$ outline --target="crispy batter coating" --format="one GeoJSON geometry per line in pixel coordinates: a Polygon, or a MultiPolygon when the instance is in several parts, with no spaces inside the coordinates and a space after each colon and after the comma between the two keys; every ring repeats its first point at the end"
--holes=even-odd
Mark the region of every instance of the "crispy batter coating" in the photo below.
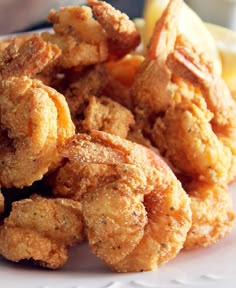
{"type": "Polygon", "coordinates": [[[29,199],[14,202],[10,216],[4,220],[0,227],[0,254],[4,257],[12,261],[17,262],[21,260],[34,260],[36,264],[47,268],[56,269],[62,267],[66,262],[68,257],[67,252],[68,248],[81,242],[83,238],[83,225],[81,215],[81,206],[79,202],[67,199],[49,199],[38,196],[34,196],[29,199]]]}
{"type": "Polygon", "coordinates": [[[0,102],[0,144],[1,148],[0,157],[0,185],[6,187],[18,187],[29,186],[35,181],[41,179],[45,173],[59,165],[61,159],[57,152],[58,147],[64,143],[64,140],[74,134],[74,126],[71,119],[69,109],[64,97],[52,88],[43,85],[41,81],[29,79],[33,77],[51,62],[59,56],[60,50],[57,46],[45,42],[40,36],[35,35],[18,47],[14,42],[7,47],[2,53],[0,57],[0,91],[1,95],[0,102]]]}
{"type": "Polygon", "coordinates": [[[53,195],[56,197],[62,197],[80,201],[83,194],[87,192],[91,192],[97,188],[105,185],[116,180],[119,176],[116,170],[109,166],[100,164],[89,164],[77,162],[68,162],[52,175],[49,176],[49,181],[52,188],[53,195]]]}
{"type": "Polygon", "coordinates": [[[234,180],[236,176],[236,104],[224,80],[216,73],[212,72],[211,65],[207,61],[203,62],[201,54],[200,54],[185,40],[188,44],[185,46],[180,42],[173,53],[169,55],[167,63],[168,67],[176,74],[186,80],[191,82],[192,85],[199,88],[206,103],[207,107],[213,114],[210,122],[213,130],[218,139],[224,143],[224,145],[230,149],[232,157],[230,168],[228,175],[228,183],[234,180]]]}
{"type": "Polygon", "coordinates": [[[202,182],[194,182],[189,184],[185,187],[191,198],[191,208],[193,215],[191,228],[188,233],[184,247],[186,249],[192,249],[202,247],[207,247],[213,244],[226,235],[231,232],[234,222],[235,217],[234,213],[232,209],[232,199],[226,187],[214,184],[212,185],[202,182]]]}
{"type": "Polygon", "coordinates": [[[25,34],[21,34],[8,37],[1,39],[0,40],[0,53],[1,53],[13,42],[18,47],[22,46],[22,44],[23,44],[32,37],[32,33],[29,33],[25,34]]]}
{"type": "MultiPolygon", "coordinates": [[[[191,224],[191,217],[190,202],[188,197],[181,185],[165,162],[154,152],[142,146],[104,132],[92,131],[90,136],[83,134],[78,134],[69,139],[61,151],[62,155],[69,158],[69,163],[76,166],[80,163],[106,165],[117,171],[117,179],[101,185],[82,195],[82,211],[86,226],[88,241],[93,252],[102,259],[114,270],[121,272],[151,270],[175,257],[182,247],[191,224]],[[134,227],[141,218],[142,220],[138,230],[134,227]],[[147,224],[144,223],[147,216],[147,224]]],[[[97,178],[88,173],[86,181],[97,184],[97,178]]]]}
{"type": "Polygon", "coordinates": [[[108,39],[109,51],[113,56],[117,57],[121,57],[125,55],[134,50],[140,44],[141,40],[140,34],[138,32],[133,21],[131,21],[127,15],[121,12],[113,7],[109,4],[104,1],[90,0],[86,0],[92,8],[95,16],[98,21],[106,32],[108,39]]]}
{"type": "Polygon", "coordinates": [[[99,98],[91,97],[89,101],[89,104],[84,113],[85,117],[86,118],[82,121],[82,125],[85,132],[88,132],[92,130],[98,130],[117,135],[123,138],[127,137],[130,125],[134,124],[134,119],[132,113],[127,109],[116,102],[108,98],[104,97],[99,98]]]}
{"type": "Polygon", "coordinates": [[[1,53],[0,58],[0,78],[5,79],[13,76],[18,77],[22,76],[26,76],[30,77],[42,71],[44,67],[48,65],[48,63],[55,60],[60,54],[60,49],[55,45],[46,43],[41,37],[35,34],[30,39],[26,41],[19,47],[14,41],[1,53]]]}
{"type": "MultiPolygon", "coordinates": [[[[151,39],[149,45],[147,55],[140,68],[131,90],[131,95],[133,99],[133,104],[138,118],[143,122],[143,118],[148,118],[151,114],[156,113],[163,112],[171,103],[174,91],[171,81],[171,73],[166,64],[168,53],[172,52],[174,48],[177,34],[178,32],[178,19],[182,5],[182,0],[170,0],[160,19],[157,22],[151,39]]],[[[141,124],[146,125],[146,123],[139,123],[141,124]]]]}
{"type": "MultiPolygon", "coordinates": [[[[56,173],[49,177],[53,191],[54,196],[65,197],[80,200],[81,195],[88,190],[97,188],[100,183],[104,183],[104,178],[112,180],[113,174],[112,169],[105,166],[94,164],[89,165],[78,163],[67,163],[59,169],[56,173]],[[89,179],[95,179],[92,185],[91,185],[89,180],[87,179],[87,175],[89,175],[89,179]],[[92,186],[89,189],[88,185],[92,186]]],[[[129,126],[134,123],[133,115],[130,111],[108,98],[103,97],[99,98],[94,97],[90,97],[89,104],[84,113],[85,117],[80,126],[82,131],[89,132],[92,130],[98,130],[102,131],[125,138],[127,137],[129,130],[129,126]]]]}
{"type": "Polygon", "coordinates": [[[71,120],[69,110],[66,102],[63,96],[50,87],[43,85],[41,81],[30,79],[24,76],[18,78],[14,77],[0,82],[0,91],[1,95],[0,102],[1,111],[0,116],[0,136],[1,140],[0,163],[0,185],[6,187],[21,187],[30,185],[35,181],[41,179],[46,172],[51,168],[58,165],[61,159],[58,154],[58,147],[64,143],[65,139],[74,134],[74,126],[71,120]]]}
{"type": "Polygon", "coordinates": [[[137,123],[150,138],[152,143],[160,150],[161,155],[167,158],[178,174],[182,174],[196,184],[187,187],[191,200],[191,207],[193,215],[193,225],[187,237],[186,248],[191,248],[211,245],[229,232],[232,227],[233,217],[230,195],[225,191],[228,183],[234,179],[236,174],[235,148],[236,130],[236,105],[225,83],[215,71],[214,67],[203,53],[199,53],[192,44],[177,31],[177,22],[181,9],[181,1],[171,0],[164,11],[161,17],[157,22],[148,50],[146,58],[141,66],[131,91],[134,100],[137,123]],[[210,208],[214,206],[214,212],[210,208]]]}
{"type": "Polygon", "coordinates": [[[213,115],[204,106],[205,102],[198,99],[198,95],[196,93],[196,98],[191,101],[182,102],[175,106],[169,108],[165,113],[164,117],[157,117],[152,132],[152,140],[158,148],[163,156],[167,158],[175,167],[187,175],[200,179],[204,179],[210,183],[223,183],[227,182],[232,160],[232,154],[229,148],[226,147],[215,134],[210,123],[213,115]]]}
{"type": "Polygon", "coordinates": [[[236,116],[236,104],[224,80],[216,73],[212,72],[212,65],[197,51],[194,48],[187,40],[179,37],[174,52],[169,55],[167,63],[168,67],[176,74],[191,82],[195,86],[200,88],[208,108],[214,115],[212,121],[212,125],[216,128],[223,130],[221,133],[229,133],[230,128],[235,128],[236,116]]]}
{"type": "MultiPolygon", "coordinates": [[[[129,54],[140,44],[140,36],[133,23],[128,17],[104,1],[86,0],[91,7],[68,6],[49,13],[48,19],[53,25],[54,33],[45,32],[40,35],[21,35],[0,41],[0,188],[4,187],[0,193],[0,255],[12,261],[33,260],[37,265],[53,269],[61,268],[67,260],[69,248],[81,242],[86,234],[92,252],[100,258],[112,269],[119,272],[143,271],[152,270],[175,257],[182,248],[191,249],[210,246],[232,231],[235,216],[233,212],[231,195],[227,191],[227,184],[236,179],[236,104],[226,85],[204,52],[199,52],[178,30],[178,19],[181,14],[182,0],[170,0],[156,25],[145,55],[129,54]],[[11,202],[30,195],[39,186],[29,185],[45,176],[45,181],[39,189],[46,184],[54,198],[45,198],[34,195],[27,199],[14,202],[9,216],[2,220],[9,211],[7,188],[30,186],[26,196],[15,197],[11,202]],[[76,129],[80,133],[89,133],[74,135],[76,129]]],[[[20,190],[13,188],[13,192],[20,190]]]]}
{"type": "MultiPolygon", "coordinates": [[[[144,228],[148,223],[147,215],[144,204],[140,201],[142,198],[132,194],[131,190],[136,188],[139,184],[137,180],[127,183],[128,179],[124,176],[120,180],[107,184],[100,188],[95,188],[94,192],[84,194],[82,201],[83,213],[88,231],[89,242],[93,252],[112,267],[118,263],[128,256],[135,248],[143,237],[144,235],[144,228]]],[[[131,171],[127,164],[127,176],[133,176],[131,171]]],[[[139,170],[134,172],[138,174],[139,170]]],[[[124,171],[119,171],[120,174],[124,171]]]]}
{"type": "Polygon", "coordinates": [[[81,122],[84,118],[84,112],[87,106],[88,106],[89,100],[91,96],[99,96],[102,92],[103,89],[106,84],[106,71],[103,66],[98,65],[89,69],[83,70],[78,74],[76,79],[70,83],[63,93],[65,95],[70,111],[72,119],[75,125],[78,132],[84,131],[81,122]]]}
{"type": "Polygon", "coordinates": [[[48,20],[53,23],[54,34],[47,32],[43,32],[42,36],[44,40],[57,44],[62,49],[62,54],[57,63],[64,68],[69,68],[79,66],[86,66],[99,63],[105,61],[108,57],[107,39],[105,33],[100,25],[93,17],[91,8],[84,6],[66,6],[57,11],[52,10],[48,16],[48,20]]]}
{"type": "Polygon", "coordinates": [[[102,66],[96,66],[95,68],[91,68],[87,70],[82,70],[78,75],[77,79],[73,81],[67,88],[64,93],[72,115],[73,122],[75,123],[77,131],[81,133],[84,132],[88,132],[91,130],[100,130],[126,138],[130,125],[134,124],[133,114],[127,109],[116,102],[106,97],[101,97],[104,87],[107,82],[107,74],[105,68],[102,66]]]}

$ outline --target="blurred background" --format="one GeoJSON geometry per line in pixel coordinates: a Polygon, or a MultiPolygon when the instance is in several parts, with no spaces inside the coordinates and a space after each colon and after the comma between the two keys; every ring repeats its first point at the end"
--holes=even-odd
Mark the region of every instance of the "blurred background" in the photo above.
{"type": "MultiPolygon", "coordinates": [[[[79,5],[87,2],[86,1],[78,0],[0,0],[0,34],[4,34],[14,32],[25,31],[34,29],[47,27],[49,25],[46,21],[46,19],[49,9],[53,8],[57,9],[61,6],[72,5],[79,5]]],[[[236,30],[236,0],[186,0],[185,2],[197,12],[201,17],[205,21],[217,24],[236,30]]],[[[122,11],[127,13],[132,18],[141,17],[145,0],[106,0],[110,3],[122,11]]]]}
{"type": "MultiPolygon", "coordinates": [[[[43,28],[49,25],[46,21],[47,16],[50,9],[53,8],[57,9],[60,7],[70,5],[78,5],[85,4],[87,1],[79,0],[0,0],[0,34],[31,30],[32,29],[43,28]]],[[[131,18],[140,17],[142,12],[144,0],[108,0],[109,3],[123,11],[128,12],[131,18]]]]}
{"type": "Polygon", "coordinates": [[[233,30],[236,30],[236,0],[186,0],[185,2],[196,12],[197,12],[202,19],[206,22],[207,22],[220,25],[233,30]]]}

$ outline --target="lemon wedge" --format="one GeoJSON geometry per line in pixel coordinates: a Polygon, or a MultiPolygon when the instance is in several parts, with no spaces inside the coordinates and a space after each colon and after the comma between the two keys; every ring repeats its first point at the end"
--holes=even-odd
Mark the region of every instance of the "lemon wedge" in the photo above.
{"type": "MultiPolygon", "coordinates": [[[[200,51],[204,51],[208,55],[208,59],[213,63],[215,70],[220,76],[221,72],[221,62],[219,54],[213,37],[199,16],[184,2],[182,12],[179,18],[179,30],[186,38],[190,40],[193,45],[200,51]]],[[[143,33],[144,37],[143,41],[145,46],[147,44],[151,36],[156,22],[160,17],[167,4],[168,4],[169,0],[146,0],[144,8],[144,15],[145,25],[143,29],[143,33]]]]}
{"type": "Polygon", "coordinates": [[[222,78],[225,80],[229,87],[229,88],[236,99],[236,32],[220,26],[214,24],[206,23],[206,26],[215,39],[216,47],[217,47],[221,57],[222,65],[222,78]]]}

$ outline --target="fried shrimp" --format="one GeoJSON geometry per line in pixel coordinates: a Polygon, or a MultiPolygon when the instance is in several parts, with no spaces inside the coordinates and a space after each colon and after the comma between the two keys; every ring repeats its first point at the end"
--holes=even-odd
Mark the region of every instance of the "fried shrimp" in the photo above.
{"type": "Polygon", "coordinates": [[[231,150],[232,156],[231,165],[228,178],[228,183],[234,180],[236,176],[236,104],[225,82],[219,75],[212,72],[210,63],[201,61],[203,57],[188,43],[187,49],[181,42],[176,48],[174,52],[169,55],[167,63],[168,67],[176,74],[186,80],[191,82],[195,86],[200,88],[203,97],[206,102],[208,109],[213,113],[210,121],[213,130],[218,139],[227,147],[231,150]]]}
{"type": "MultiPolygon", "coordinates": [[[[88,5],[63,7],[57,11],[51,10],[47,19],[52,23],[53,31],[23,35],[0,40],[0,257],[14,262],[29,261],[39,266],[51,269],[61,268],[67,262],[69,249],[86,239],[92,252],[113,270],[119,272],[139,272],[152,270],[176,257],[182,248],[188,250],[212,245],[227,235],[232,229],[235,218],[232,206],[231,194],[227,191],[229,183],[236,179],[236,103],[220,74],[219,58],[211,56],[198,37],[187,37],[180,20],[190,13],[185,9],[183,0],[161,0],[166,9],[154,8],[159,12],[163,11],[156,24],[147,47],[139,46],[141,39],[133,21],[105,1],[87,0],[88,5]]],[[[150,29],[147,17],[145,29],[138,24],[142,34],[150,29]]],[[[197,29],[204,30],[197,19],[197,29]]]]}
{"type": "Polygon", "coordinates": [[[177,169],[194,177],[206,179],[210,183],[226,183],[233,180],[236,172],[235,165],[236,105],[223,80],[214,72],[213,65],[207,60],[207,56],[196,52],[192,46],[177,30],[177,23],[181,10],[181,1],[170,1],[156,25],[149,47],[143,69],[138,76],[132,90],[138,105],[147,104],[149,112],[146,116],[142,106],[137,106],[137,117],[143,121],[144,130],[150,137],[152,141],[162,153],[177,169]],[[162,81],[161,85],[146,98],[148,89],[137,89],[138,81],[144,81],[146,86],[151,87],[152,81],[162,81]],[[145,76],[148,70],[159,69],[148,80],[145,76]],[[166,95],[171,95],[168,105],[161,105],[167,101],[166,95]],[[156,103],[150,106],[150,99],[156,103]],[[151,126],[150,130],[146,129],[147,125],[151,126]],[[162,69],[157,68],[160,62],[162,69]],[[169,72],[163,75],[163,71],[169,72]]]}
{"type": "Polygon", "coordinates": [[[0,186],[7,187],[18,187],[29,186],[35,181],[41,179],[50,169],[54,168],[60,163],[61,159],[58,153],[58,147],[64,143],[65,139],[74,134],[74,126],[71,119],[69,109],[64,96],[60,94],[55,90],[42,84],[39,80],[27,78],[40,71],[39,64],[42,63],[42,69],[52,58],[52,51],[49,47],[54,46],[46,43],[38,37],[35,37],[24,44],[14,56],[9,52],[11,49],[4,52],[1,63],[0,100],[0,145],[1,149],[0,154],[0,186]],[[35,53],[36,49],[42,47],[36,54],[43,59],[38,59],[35,64],[35,53]],[[26,75],[26,76],[19,76],[19,74],[26,75]]]}
{"type": "Polygon", "coordinates": [[[146,58],[143,63],[132,88],[133,97],[135,96],[134,101],[137,101],[136,116],[138,122],[143,121],[141,126],[152,141],[160,151],[162,156],[166,157],[174,167],[185,173],[194,177],[203,177],[207,179],[211,182],[226,181],[232,160],[232,155],[230,151],[217,136],[212,128],[211,121],[214,116],[208,109],[199,89],[179,78],[175,77],[176,73],[175,69],[170,69],[167,64],[170,55],[175,54],[176,42],[178,37],[177,23],[181,8],[182,1],[170,1],[159,20],[157,21],[153,35],[150,41],[149,48],[146,58]],[[155,91],[150,91],[145,88],[152,89],[152,81],[156,83],[155,91]],[[140,84],[143,89],[138,89],[140,84]],[[146,86],[141,85],[143,81],[146,86]]]}
{"type": "Polygon", "coordinates": [[[35,181],[41,179],[51,166],[53,166],[60,161],[57,151],[59,145],[62,145],[65,139],[74,134],[74,127],[70,119],[70,114],[63,96],[51,88],[44,86],[39,80],[32,80],[26,77],[13,78],[15,77],[0,82],[1,131],[0,172],[0,185],[6,187],[18,187],[29,186],[35,181]]]}
{"type": "MultiPolygon", "coordinates": [[[[104,132],[92,131],[90,135],[78,134],[68,140],[60,153],[69,159],[69,163],[76,166],[80,163],[89,167],[95,164],[110,167],[109,171],[114,173],[114,177],[105,177],[105,184],[100,180],[97,186],[93,184],[97,179],[88,173],[87,178],[87,183],[91,183],[92,188],[82,195],[82,213],[84,218],[89,244],[93,252],[107,263],[112,269],[121,272],[151,270],[175,257],[182,247],[191,224],[191,214],[189,198],[183,189],[181,185],[165,162],[156,154],[143,146],[130,142],[119,137],[104,132]]],[[[100,170],[102,175],[105,170],[100,170]]]]}
{"type": "Polygon", "coordinates": [[[171,82],[171,73],[166,64],[168,54],[174,50],[175,43],[178,31],[178,16],[181,10],[182,4],[182,0],[170,0],[170,1],[159,20],[157,21],[153,35],[150,41],[147,54],[145,59],[141,65],[131,90],[131,97],[132,95],[134,109],[136,110],[137,118],[141,118],[141,121],[154,113],[158,113],[164,111],[171,103],[173,92],[173,86],[171,82]]]}
{"type": "Polygon", "coordinates": [[[234,222],[235,217],[232,208],[232,200],[227,188],[219,185],[211,185],[207,183],[201,182],[192,182],[185,187],[191,198],[192,222],[192,226],[188,233],[184,246],[185,249],[192,249],[202,247],[207,247],[213,244],[226,235],[231,232],[234,222]]]}
{"type": "Polygon", "coordinates": [[[99,63],[105,61],[108,57],[107,39],[105,33],[100,25],[93,17],[91,8],[84,6],[67,6],[69,7],[64,7],[57,11],[52,10],[48,16],[48,20],[53,23],[54,34],[47,32],[43,32],[42,35],[43,39],[49,42],[57,44],[62,49],[62,54],[58,61],[57,65],[59,65],[65,68],[70,68],[80,66],[86,66],[99,63]]]}
{"type": "Polygon", "coordinates": [[[89,103],[90,96],[100,96],[107,82],[107,76],[106,71],[103,66],[97,65],[95,67],[91,67],[78,73],[76,79],[71,81],[69,85],[66,87],[65,91],[62,92],[66,99],[69,107],[72,119],[76,127],[76,130],[79,132],[83,131],[83,128],[81,122],[84,118],[84,112],[87,107],[89,103]]]}
{"type": "Polygon", "coordinates": [[[127,15],[121,12],[113,7],[109,4],[103,1],[91,0],[86,0],[92,8],[95,16],[97,20],[101,25],[106,32],[108,40],[109,51],[113,56],[117,57],[121,57],[127,54],[132,51],[140,44],[141,40],[140,34],[138,32],[133,21],[131,21],[127,15]]]}
{"type": "Polygon", "coordinates": [[[78,162],[68,162],[54,173],[48,176],[48,182],[52,188],[52,192],[55,197],[60,197],[72,199],[77,201],[81,201],[82,195],[88,192],[95,190],[100,185],[102,186],[116,179],[116,171],[110,167],[106,165],[98,164],[90,164],[78,162]]]}
{"type": "Polygon", "coordinates": [[[68,248],[81,242],[83,238],[83,227],[81,215],[81,206],[79,202],[67,199],[49,199],[38,196],[32,196],[31,198],[19,201],[14,203],[9,217],[4,220],[0,227],[0,254],[9,260],[16,262],[23,260],[33,260],[37,265],[53,269],[61,268],[66,262],[68,257],[67,252],[68,248]]]}
{"type": "Polygon", "coordinates": [[[44,32],[42,34],[43,39],[49,42],[57,44],[62,49],[62,54],[57,64],[63,68],[69,68],[81,66],[87,66],[104,62],[109,58],[107,57],[114,58],[121,57],[132,51],[140,44],[141,40],[140,36],[136,28],[134,23],[130,20],[128,16],[115,9],[110,5],[104,2],[94,1],[88,1],[92,8],[85,6],[72,6],[64,7],[57,11],[52,10],[47,18],[53,25],[54,33],[44,32]],[[95,16],[97,20],[93,19],[93,12],[95,16]]]}
{"type": "Polygon", "coordinates": [[[230,197],[226,191],[227,184],[235,178],[235,124],[236,115],[235,104],[224,82],[214,70],[212,65],[207,59],[207,55],[198,53],[192,45],[178,32],[177,23],[181,10],[181,1],[169,1],[169,3],[157,22],[148,49],[146,58],[141,66],[131,91],[134,101],[137,122],[144,132],[150,138],[152,143],[159,149],[161,155],[167,159],[180,179],[185,176],[195,183],[186,188],[191,200],[191,207],[193,215],[193,226],[189,233],[185,244],[188,249],[211,245],[228,233],[232,229],[233,215],[230,197]],[[214,211],[209,208],[214,207],[214,211]]]}
{"type": "Polygon", "coordinates": [[[221,133],[227,133],[231,129],[236,127],[236,104],[224,80],[217,74],[213,72],[211,68],[213,66],[201,54],[196,51],[186,39],[182,39],[179,37],[184,43],[177,42],[174,52],[169,54],[167,64],[170,69],[183,78],[189,81],[195,86],[200,88],[208,108],[214,115],[212,119],[212,125],[219,129],[221,128],[221,133]]]}
{"type": "Polygon", "coordinates": [[[132,113],[127,109],[115,101],[109,98],[104,96],[103,91],[107,81],[107,76],[106,69],[100,65],[82,70],[78,74],[75,80],[71,82],[65,91],[64,94],[68,103],[73,121],[76,127],[77,132],[82,133],[86,133],[92,130],[100,130],[126,138],[130,127],[134,122],[132,113]]]}
{"type": "MultiPolygon", "coordinates": [[[[189,176],[200,179],[204,179],[210,183],[226,183],[231,166],[232,156],[230,149],[225,146],[218,138],[215,134],[210,123],[213,116],[206,107],[205,103],[202,98],[199,98],[200,95],[193,90],[193,98],[190,102],[186,100],[167,109],[163,117],[157,117],[152,130],[152,140],[158,148],[162,155],[168,159],[179,171],[187,176],[189,176]]],[[[181,95],[188,94],[189,90],[181,89],[181,95]]]]}
{"type": "Polygon", "coordinates": [[[98,130],[106,132],[115,135],[117,135],[123,138],[126,138],[128,134],[130,125],[134,124],[134,119],[132,114],[129,110],[122,106],[118,103],[108,98],[104,97],[99,98],[91,97],[89,101],[89,104],[84,113],[85,117],[86,118],[82,121],[82,125],[85,132],[88,132],[92,130],[98,130]]]}

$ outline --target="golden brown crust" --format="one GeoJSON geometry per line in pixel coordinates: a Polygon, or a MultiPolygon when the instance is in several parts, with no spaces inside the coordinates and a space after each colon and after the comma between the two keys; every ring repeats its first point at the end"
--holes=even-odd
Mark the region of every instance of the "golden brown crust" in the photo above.
{"type": "Polygon", "coordinates": [[[59,146],[63,144],[65,139],[74,134],[74,126],[70,118],[70,114],[64,97],[53,89],[49,87],[44,86],[41,81],[30,79],[26,77],[16,77],[1,81],[0,86],[1,96],[0,100],[1,114],[1,131],[0,174],[0,185],[6,187],[21,187],[30,185],[35,181],[41,179],[46,172],[53,167],[58,165],[61,159],[57,152],[59,146]]]}
{"type": "Polygon", "coordinates": [[[226,183],[231,165],[231,161],[232,155],[230,151],[215,134],[210,122],[212,115],[203,105],[197,103],[198,95],[195,95],[195,99],[177,105],[166,110],[164,117],[157,117],[152,132],[152,140],[159,149],[162,155],[166,157],[173,165],[175,167],[187,175],[190,176],[203,179],[209,183],[226,183]]]}
{"type": "Polygon", "coordinates": [[[69,6],[60,9],[59,11],[51,11],[48,17],[49,21],[53,23],[53,28],[55,33],[44,32],[42,35],[43,39],[47,41],[58,45],[62,49],[62,54],[58,61],[57,65],[61,66],[64,68],[69,68],[79,66],[86,66],[99,63],[105,61],[108,57],[108,53],[106,36],[101,26],[92,16],[91,8],[83,6],[69,6]]]}
{"type": "Polygon", "coordinates": [[[12,77],[28,76],[30,77],[42,71],[45,66],[50,62],[55,60],[60,54],[60,49],[55,45],[46,42],[39,36],[35,34],[26,41],[19,47],[17,45],[14,41],[3,51],[0,57],[0,77],[4,79],[12,77]]]}
{"type": "Polygon", "coordinates": [[[33,259],[38,265],[53,269],[61,268],[66,262],[68,257],[67,252],[68,248],[82,241],[83,237],[83,227],[81,215],[81,205],[75,201],[67,199],[48,199],[37,196],[33,196],[32,198],[23,200],[13,203],[13,207],[10,216],[4,220],[4,222],[0,227],[0,254],[11,261],[17,262],[21,260],[28,260],[33,259]]]}
{"type": "Polygon", "coordinates": [[[141,40],[140,34],[138,32],[133,21],[131,21],[127,15],[117,10],[109,4],[103,1],[88,0],[89,5],[91,5],[94,14],[96,18],[106,32],[107,34],[110,53],[115,56],[121,57],[125,55],[134,50],[140,44],[141,40]]]}
{"type": "Polygon", "coordinates": [[[234,223],[235,217],[232,206],[232,199],[230,194],[225,187],[221,187],[220,185],[210,185],[201,181],[200,183],[192,183],[186,187],[186,191],[187,190],[191,198],[191,208],[193,215],[191,228],[188,233],[184,246],[185,249],[193,249],[201,247],[207,247],[215,243],[232,231],[232,228],[234,223]]]}
{"type": "Polygon", "coordinates": [[[228,183],[235,179],[236,167],[235,163],[236,123],[236,105],[226,85],[204,53],[200,52],[186,39],[178,32],[178,20],[180,16],[182,1],[171,0],[156,24],[145,59],[141,65],[131,90],[131,94],[134,104],[132,108],[135,114],[136,126],[141,129],[144,135],[148,135],[151,141],[159,150],[161,155],[167,159],[178,175],[184,175],[190,182],[194,181],[196,186],[193,191],[188,191],[192,200],[193,224],[197,232],[188,234],[195,240],[187,240],[186,247],[194,247],[193,241],[199,246],[207,246],[215,242],[231,230],[233,215],[230,203],[230,197],[225,191],[228,183]],[[205,233],[204,238],[200,232],[202,225],[201,221],[208,221],[209,229],[203,229],[205,233]],[[209,210],[209,219],[207,219],[207,207],[215,206],[215,217],[209,210]],[[223,221],[217,219],[220,214],[223,221]],[[216,205],[212,203],[222,203],[222,205],[216,205]]]}
{"type": "MultiPolygon", "coordinates": [[[[151,270],[175,257],[182,247],[191,224],[190,200],[181,185],[165,162],[154,152],[140,145],[128,141],[116,136],[100,131],[92,131],[90,135],[78,134],[69,139],[61,151],[62,155],[69,158],[68,166],[72,170],[80,165],[82,170],[86,166],[93,169],[94,165],[101,165],[100,176],[87,173],[86,178],[86,183],[93,183],[86,186],[87,192],[81,195],[82,211],[85,222],[88,240],[92,251],[109,265],[113,269],[120,272],[151,270]],[[113,171],[115,177],[108,177],[108,181],[100,181],[113,171]],[[110,167],[107,175],[107,170],[101,169],[105,166],[110,167]]],[[[81,179],[77,179],[82,184],[81,179]]]]}
{"type": "Polygon", "coordinates": [[[99,98],[91,97],[89,101],[89,104],[84,113],[85,117],[86,118],[82,121],[82,125],[85,132],[88,132],[92,130],[98,130],[113,134],[113,135],[117,135],[123,138],[126,138],[128,134],[129,128],[134,122],[134,118],[132,114],[129,110],[122,106],[118,103],[108,98],[104,97],[99,98]]]}
{"type": "Polygon", "coordinates": [[[22,44],[23,44],[32,37],[32,33],[29,33],[25,34],[21,34],[8,37],[4,38],[0,40],[0,53],[1,53],[13,42],[18,47],[22,46],[22,44]]]}
{"type": "MultiPolygon", "coordinates": [[[[104,1],[88,0],[91,7],[68,6],[49,13],[48,19],[53,25],[54,33],[45,32],[40,35],[17,36],[12,40],[6,39],[0,42],[0,186],[22,188],[46,176],[54,197],[64,197],[49,199],[36,196],[13,203],[11,214],[0,223],[0,254],[10,260],[17,262],[24,259],[35,261],[38,265],[54,269],[62,267],[66,263],[68,247],[79,244],[83,237],[83,224],[91,250],[115,271],[122,272],[151,270],[175,257],[182,248],[189,249],[210,246],[232,231],[234,216],[231,197],[227,190],[227,184],[236,178],[236,105],[226,85],[204,53],[200,53],[178,32],[178,19],[181,15],[182,0],[170,0],[161,17],[157,22],[145,56],[127,54],[139,46],[140,38],[133,22],[126,15],[115,9],[104,1]],[[184,189],[173,173],[181,179],[184,189]],[[74,135],[75,125],[78,133],[89,133],[74,135]]],[[[5,216],[3,196],[0,191],[0,215],[5,216]]],[[[9,197],[4,188],[4,196],[9,197]]]]}

